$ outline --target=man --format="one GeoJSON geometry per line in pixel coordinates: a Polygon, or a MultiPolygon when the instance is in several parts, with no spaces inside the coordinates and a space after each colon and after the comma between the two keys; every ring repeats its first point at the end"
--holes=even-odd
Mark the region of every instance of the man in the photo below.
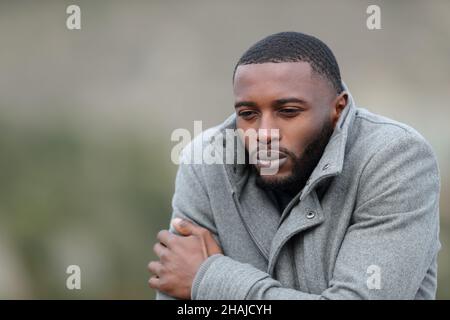
{"type": "MultiPolygon", "coordinates": [[[[249,48],[237,63],[233,80],[236,112],[222,124],[206,131],[204,136],[195,139],[185,151],[212,143],[210,137],[229,129],[258,130],[258,141],[266,141],[267,152],[275,142],[279,147],[263,159],[256,151],[256,164],[181,164],[176,179],[171,230],[159,232],[154,250],[160,260],[150,262],[149,269],[152,274],[148,284],[158,291],[158,298],[201,299],[434,299],[436,290],[437,254],[439,250],[439,173],[436,159],[431,147],[419,133],[405,125],[357,107],[341,79],[339,68],[332,51],[317,38],[296,32],[284,32],[269,36],[249,48]],[[280,166],[274,175],[261,175],[262,168],[274,163],[280,166]],[[278,129],[278,134],[272,136],[269,129],[278,129]]],[[[254,154],[246,139],[242,140],[248,155],[254,154]]]]}

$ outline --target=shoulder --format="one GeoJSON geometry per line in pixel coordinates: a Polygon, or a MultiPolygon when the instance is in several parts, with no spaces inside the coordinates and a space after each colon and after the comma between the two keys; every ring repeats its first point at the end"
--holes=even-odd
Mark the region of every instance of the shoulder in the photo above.
{"type": "Polygon", "coordinates": [[[180,163],[190,163],[203,164],[203,151],[209,147],[215,146],[219,139],[222,139],[225,133],[226,129],[231,129],[235,128],[235,116],[236,115],[232,114],[220,124],[206,129],[196,136],[181,150],[180,157],[180,163]]]}
{"type": "Polygon", "coordinates": [[[373,156],[381,152],[387,152],[395,154],[396,152],[400,156],[409,150],[413,152],[418,152],[426,155],[435,160],[436,156],[430,143],[415,129],[408,125],[381,115],[373,113],[363,108],[357,108],[353,127],[352,131],[354,143],[358,146],[359,151],[369,156],[373,156]]]}
{"type": "Polygon", "coordinates": [[[409,126],[400,122],[359,109],[358,115],[355,119],[355,130],[353,134],[357,135],[352,158],[359,159],[357,176],[357,202],[356,206],[364,215],[368,212],[376,216],[394,214],[401,212],[414,212],[420,215],[425,212],[429,212],[426,216],[434,217],[438,214],[437,205],[439,201],[440,181],[437,159],[431,146],[421,134],[409,126]]]}
{"type": "Polygon", "coordinates": [[[221,167],[220,165],[211,165],[208,160],[212,159],[207,157],[211,155],[211,150],[219,147],[223,148],[224,137],[227,129],[235,129],[235,115],[233,114],[228,117],[220,124],[206,129],[196,136],[181,150],[179,160],[181,170],[189,170],[196,174],[199,178],[203,180],[205,175],[211,175],[221,167]]]}
{"type": "Polygon", "coordinates": [[[432,176],[439,180],[439,172],[437,158],[433,149],[429,142],[415,129],[405,124],[383,116],[375,114],[363,108],[357,108],[352,133],[353,144],[352,149],[353,159],[359,159],[362,176],[361,178],[368,177],[382,176],[387,179],[389,177],[398,179],[402,176],[406,178],[416,174],[426,177],[432,176]]]}
{"type": "Polygon", "coordinates": [[[371,138],[377,138],[375,141],[386,142],[382,140],[388,140],[405,136],[409,137],[422,143],[428,143],[424,137],[416,130],[410,126],[401,122],[389,118],[384,116],[373,113],[363,108],[357,108],[355,115],[355,123],[364,134],[371,138]]]}

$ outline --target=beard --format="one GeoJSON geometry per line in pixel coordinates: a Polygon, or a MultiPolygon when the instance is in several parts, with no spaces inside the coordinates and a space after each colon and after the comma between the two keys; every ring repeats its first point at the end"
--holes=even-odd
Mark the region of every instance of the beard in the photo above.
{"type": "Polygon", "coordinates": [[[294,164],[290,175],[278,178],[264,179],[254,165],[251,165],[252,170],[256,172],[256,185],[266,190],[285,193],[289,195],[294,196],[303,189],[312,172],[320,160],[334,130],[334,128],[331,121],[327,121],[323,126],[319,134],[305,149],[301,156],[298,157],[290,151],[283,149],[282,151],[290,157],[294,164]]]}

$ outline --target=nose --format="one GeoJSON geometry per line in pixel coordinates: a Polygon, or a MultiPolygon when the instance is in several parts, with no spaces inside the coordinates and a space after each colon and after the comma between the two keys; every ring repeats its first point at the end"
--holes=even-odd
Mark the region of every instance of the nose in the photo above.
{"type": "Polygon", "coordinates": [[[274,120],[271,118],[270,114],[267,114],[262,116],[258,130],[257,135],[258,144],[265,144],[269,145],[274,144],[279,141],[280,137],[279,129],[276,125],[274,120]]]}

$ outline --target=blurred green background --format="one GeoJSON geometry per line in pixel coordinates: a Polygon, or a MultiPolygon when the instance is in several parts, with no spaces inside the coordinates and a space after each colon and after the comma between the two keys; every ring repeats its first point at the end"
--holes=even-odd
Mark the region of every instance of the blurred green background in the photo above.
{"type": "Polygon", "coordinates": [[[147,287],[147,262],[153,258],[152,247],[157,231],[168,226],[176,167],[170,160],[170,152],[175,143],[170,141],[170,133],[177,128],[185,128],[193,132],[193,120],[203,120],[203,129],[217,124],[233,112],[231,82],[234,64],[247,47],[266,35],[281,31],[292,30],[313,34],[327,43],[333,50],[340,64],[343,77],[359,105],[413,126],[429,140],[438,155],[441,172],[441,240],[443,247],[440,254],[438,299],[450,299],[450,202],[449,197],[450,119],[450,1],[414,1],[274,1],[258,0],[244,1],[9,1],[0,1],[0,298],[93,298],[153,299],[155,293],[147,287]],[[381,6],[382,30],[370,31],[366,28],[366,8],[370,3],[381,6]],[[66,267],[72,264],[80,265],[82,275],[81,290],[66,290],[66,267]],[[66,29],[66,7],[77,3],[81,8],[81,30],[66,29]]]}

